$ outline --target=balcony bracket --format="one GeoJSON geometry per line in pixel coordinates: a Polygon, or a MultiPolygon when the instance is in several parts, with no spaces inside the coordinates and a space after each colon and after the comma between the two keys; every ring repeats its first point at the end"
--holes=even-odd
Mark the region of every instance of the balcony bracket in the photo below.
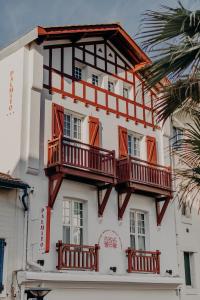
{"type": "Polygon", "coordinates": [[[101,217],[102,217],[106,206],[112,190],[113,186],[112,184],[106,184],[108,185],[99,186],[97,191],[98,193],[98,216],[101,217]],[[104,194],[103,196],[103,192],[105,190],[104,194]]]}
{"type": "Polygon", "coordinates": [[[61,173],[57,173],[57,174],[49,176],[49,193],[48,206],[51,208],[53,208],[55,201],[61,185],[62,183],[63,178],[63,174],[61,173]]]}
{"type": "Polygon", "coordinates": [[[162,221],[168,206],[170,201],[172,197],[171,196],[167,196],[167,197],[156,198],[156,208],[157,222],[157,226],[161,225],[161,223],[162,221]],[[160,202],[164,202],[161,208],[160,202]]]}
{"type": "Polygon", "coordinates": [[[123,217],[125,211],[130,199],[132,192],[133,194],[133,189],[129,188],[128,188],[124,191],[118,191],[118,220],[121,220],[123,217]],[[124,194],[124,198],[123,196],[124,194]]]}

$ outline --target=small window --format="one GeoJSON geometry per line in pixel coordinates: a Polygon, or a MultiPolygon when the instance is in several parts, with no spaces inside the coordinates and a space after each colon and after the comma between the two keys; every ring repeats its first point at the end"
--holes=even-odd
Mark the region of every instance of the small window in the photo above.
{"type": "Polygon", "coordinates": [[[3,290],[3,281],[4,265],[4,260],[5,244],[6,246],[5,242],[5,239],[0,239],[0,294],[3,290]]]}
{"type": "Polygon", "coordinates": [[[193,255],[193,253],[188,252],[184,252],[184,260],[185,276],[185,282],[186,286],[190,286],[192,285],[191,274],[191,259],[193,255]]]}
{"type": "Polygon", "coordinates": [[[99,77],[96,75],[92,74],[92,84],[98,86],[99,84],[99,77]]]}
{"type": "Polygon", "coordinates": [[[183,129],[175,127],[173,127],[173,135],[172,139],[173,143],[172,141],[174,147],[178,146],[180,145],[183,138],[183,129]]]}
{"type": "Polygon", "coordinates": [[[130,244],[131,248],[133,248],[137,250],[145,250],[146,248],[146,213],[140,211],[132,210],[130,212],[130,244]]]}
{"type": "Polygon", "coordinates": [[[125,98],[129,98],[129,89],[125,87],[123,89],[123,97],[125,98]]]}
{"type": "Polygon", "coordinates": [[[83,202],[79,201],[64,199],[63,204],[63,243],[69,244],[73,244],[82,245],[83,243],[84,219],[83,214],[84,216],[84,206],[83,202]]]}
{"type": "Polygon", "coordinates": [[[128,154],[132,156],[137,157],[139,158],[140,156],[140,145],[141,141],[140,137],[135,136],[132,134],[128,134],[128,154]]]}
{"type": "Polygon", "coordinates": [[[82,124],[81,118],[80,118],[76,116],[71,114],[65,113],[64,116],[64,136],[72,139],[81,140],[81,122],[82,124]]]}
{"type": "Polygon", "coordinates": [[[76,79],[81,80],[82,78],[82,69],[78,67],[75,67],[74,70],[74,75],[76,79]]]}
{"type": "Polygon", "coordinates": [[[113,92],[114,92],[114,82],[110,81],[108,81],[108,91],[113,92]]]}

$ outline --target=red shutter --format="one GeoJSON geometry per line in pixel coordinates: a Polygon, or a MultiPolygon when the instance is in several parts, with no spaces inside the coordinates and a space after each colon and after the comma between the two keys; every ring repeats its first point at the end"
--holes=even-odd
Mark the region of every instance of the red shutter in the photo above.
{"type": "Polygon", "coordinates": [[[128,154],[128,139],[127,128],[126,128],[119,126],[118,129],[119,146],[119,155],[120,159],[122,157],[126,157],[128,154]]]}
{"type": "Polygon", "coordinates": [[[157,162],[157,156],[156,139],[153,137],[148,136],[146,137],[147,149],[147,161],[150,163],[156,164],[157,162]]]}
{"type": "Polygon", "coordinates": [[[99,147],[100,145],[100,123],[98,118],[91,116],[89,116],[89,144],[93,146],[99,147]]]}
{"type": "Polygon", "coordinates": [[[64,121],[64,107],[53,103],[52,106],[52,137],[55,138],[60,136],[63,135],[64,121]]]}

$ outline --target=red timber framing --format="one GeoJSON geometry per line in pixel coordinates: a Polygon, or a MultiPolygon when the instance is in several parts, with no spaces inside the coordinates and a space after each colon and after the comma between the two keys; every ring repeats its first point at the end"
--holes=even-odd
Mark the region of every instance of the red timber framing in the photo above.
{"type": "Polygon", "coordinates": [[[49,90],[49,93],[57,93],[66,101],[82,102],[87,106],[94,106],[97,110],[104,110],[107,114],[112,113],[119,117],[124,117],[128,121],[133,121],[137,124],[143,124],[144,127],[148,127],[156,128],[154,117],[153,103],[156,96],[153,91],[145,92],[145,85],[144,80],[140,74],[136,72],[145,62],[139,63],[134,66],[122,57],[116,48],[106,39],[105,40],[89,42],[80,42],[65,44],[44,46],[46,54],[49,58],[49,63],[44,66],[45,77],[44,88],[49,90]],[[129,98],[111,91],[108,91],[107,87],[101,87],[84,80],[79,80],[75,78],[74,67],[78,64],[91,67],[110,76],[115,80],[121,81],[123,86],[127,86],[131,91],[129,98]],[[73,69],[71,73],[65,67],[66,52],[70,47],[72,55],[72,61],[69,69],[73,69]],[[60,56],[60,66],[53,65],[53,59],[54,55],[60,56]]]}

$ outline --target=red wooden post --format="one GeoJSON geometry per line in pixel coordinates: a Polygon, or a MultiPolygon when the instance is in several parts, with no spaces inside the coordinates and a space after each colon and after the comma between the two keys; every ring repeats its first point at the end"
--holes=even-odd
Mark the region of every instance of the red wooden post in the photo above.
{"type": "Polygon", "coordinates": [[[95,244],[95,271],[98,272],[99,272],[99,252],[100,246],[97,244],[95,244]]]}
{"type": "Polygon", "coordinates": [[[130,248],[129,247],[126,251],[128,259],[128,267],[127,272],[130,273],[133,271],[132,262],[133,250],[130,248]]]}
{"type": "Polygon", "coordinates": [[[157,266],[157,268],[156,273],[159,274],[160,274],[160,256],[161,252],[158,250],[156,250],[157,266]]]}
{"type": "Polygon", "coordinates": [[[56,245],[58,254],[58,264],[57,269],[60,270],[62,269],[63,262],[62,255],[63,255],[62,250],[63,246],[62,248],[63,245],[61,240],[60,239],[56,245]]]}

